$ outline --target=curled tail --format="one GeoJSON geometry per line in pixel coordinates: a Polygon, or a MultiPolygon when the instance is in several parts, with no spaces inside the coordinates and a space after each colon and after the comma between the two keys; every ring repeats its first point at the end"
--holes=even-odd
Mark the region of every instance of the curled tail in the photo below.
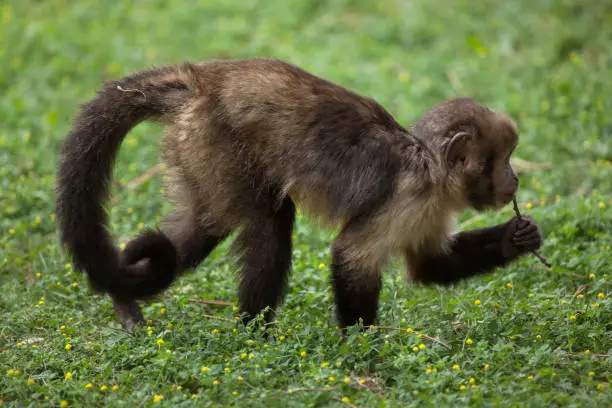
{"type": "Polygon", "coordinates": [[[136,73],[116,81],[110,81],[99,91],[96,97],[82,106],[70,132],[63,143],[57,181],[56,215],[62,244],[71,256],[75,269],[85,271],[94,289],[129,299],[145,298],[160,292],[171,284],[177,272],[177,254],[173,243],[160,231],[147,232],[129,243],[122,254],[115,246],[108,230],[108,218],[104,206],[108,198],[113,165],[120,145],[129,131],[142,121],[163,118],[170,121],[192,99],[198,95],[197,66],[185,64],[136,73]]]}

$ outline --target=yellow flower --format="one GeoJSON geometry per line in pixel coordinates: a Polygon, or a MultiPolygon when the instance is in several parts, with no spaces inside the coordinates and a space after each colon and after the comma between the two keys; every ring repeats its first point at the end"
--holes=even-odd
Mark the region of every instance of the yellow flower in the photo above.
{"type": "Polygon", "coordinates": [[[279,338],[280,341],[284,341],[285,340],[285,336],[283,335],[282,334],[279,338]]]}
{"type": "Polygon", "coordinates": [[[590,273],[589,276],[590,279],[593,279],[597,276],[593,273],[590,273]]]}
{"type": "Polygon", "coordinates": [[[477,388],[477,385],[476,384],[472,384],[471,387],[473,389],[477,388]]]}
{"type": "Polygon", "coordinates": [[[69,405],[68,401],[64,400],[63,399],[60,403],[60,407],[67,407],[69,405]]]}
{"type": "Polygon", "coordinates": [[[241,356],[242,359],[246,359],[247,357],[247,353],[242,353],[241,356]]]}
{"type": "Polygon", "coordinates": [[[89,389],[90,389],[94,386],[90,383],[87,383],[84,388],[89,389]]]}
{"type": "Polygon", "coordinates": [[[172,323],[168,323],[167,326],[168,329],[172,329],[173,328],[173,324],[172,323]]]}
{"type": "Polygon", "coordinates": [[[533,380],[534,377],[531,375],[526,378],[529,380],[533,380]]]}
{"type": "Polygon", "coordinates": [[[351,383],[350,382],[350,377],[345,377],[344,379],[344,383],[347,384],[351,383]]]}
{"type": "Polygon", "coordinates": [[[238,393],[237,391],[233,391],[232,394],[233,395],[235,396],[239,394],[238,393]]]}
{"type": "Polygon", "coordinates": [[[105,391],[109,388],[105,385],[104,385],[100,387],[100,388],[101,391],[105,391]]]}
{"type": "Polygon", "coordinates": [[[593,304],[594,309],[595,308],[599,307],[599,302],[598,304],[597,302],[593,304]]]}
{"type": "Polygon", "coordinates": [[[591,370],[588,374],[588,376],[592,376],[591,377],[595,375],[596,374],[592,371],[591,370]]]}
{"type": "Polygon", "coordinates": [[[336,363],[336,367],[338,367],[338,368],[342,366],[342,361],[337,361],[336,363]]]}
{"type": "Polygon", "coordinates": [[[482,302],[478,299],[477,298],[474,302],[475,305],[480,305],[481,303],[482,302]]]}
{"type": "Polygon", "coordinates": [[[454,364],[452,367],[453,370],[459,370],[460,368],[458,364],[454,364]]]}
{"type": "Polygon", "coordinates": [[[605,296],[603,292],[601,292],[597,294],[597,297],[601,299],[603,299],[605,296]]]}
{"type": "Polygon", "coordinates": [[[204,366],[202,368],[201,366],[201,370],[202,372],[206,372],[210,369],[208,367],[204,366]]]}
{"type": "Polygon", "coordinates": [[[527,202],[526,207],[527,209],[531,209],[533,206],[531,202],[527,202]]]}
{"type": "Polygon", "coordinates": [[[305,357],[307,354],[307,352],[305,351],[301,351],[300,354],[301,357],[305,357]]]}
{"type": "Polygon", "coordinates": [[[142,223],[143,222],[139,223],[137,227],[139,228],[137,229],[142,229],[144,228],[144,224],[142,223]]]}
{"type": "Polygon", "coordinates": [[[11,234],[11,235],[15,234],[15,230],[11,228],[10,230],[9,228],[9,234],[11,234]]]}
{"type": "Polygon", "coordinates": [[[214,380],[212,384],[216,386],[217,384],[218,386],[219,382],[218,380],[214,380]]]}
{"type": "Polygon", "coordinates": [[[342,401],[345,403],[350,403],[350,399],[349,398],[345,396],[346,397],[342,397],[342,401]]]}
{"type": "Polygon", "coordinates": [[[470,385],[471,384],[474,384],[476,381],[472,376],[469,380],[470,385]]]}
{"type": "Polygon", "coordinates": [[[230,373],[231,369],[229,367],[225,367],[224,370],[226,373],[230,373]]]}
{"type": "Polygon", "coordinates": [[[67,327],[65,325],[61,325],[60,328],[62,330],[63,330],[67,327]]]}
{"type": "Polygon", "coordinates": [[[406,329],[407,334],[408,333],[412,333],[413,331],[413,329],[409,327],[406,329]]]}
{"type": "Polygon", "coordinates": [[[528,297],[530,298],[534,297],[534,294],[533,293],[529,293],[528,297]]]}
{"type": "Polygon", "coordinates": [[[65,268],[68,269],[72,268],[71,267],[71,265],[72,264],[69,263],[65,264],[65,268]]]}
{"type": "Polygon", "coordinates": [[[585,354],[590,355],[591,353],[592,352],[588,349],[586,349],[585,352],[585,354]]]}
{"type": "Polygon", "coordinates": [[[485,363],[483,369],[485,371],[487,371],[489,367],[489,364],[485,363]]]}
{"type": "Polygon", "coordinates": [[[426,346],[422,343],[420,344],[419,344],[418,348],[422,350],[426,348],[426,346]]]}
{"type": "Polygon", "coordinates": [[[71,372],[67,372],[65,375],[65,380],[69,380],[72,379],[73,376],[71,372]]]}
{"type": "Polygon", "coordinates": [[[74,287],[78,287],[79,283],[78,285],[78,282],[73,282],[72,286],[74,287]]]}
{"type": "Polygon", "coordinates": [[[505,285],[509,288],[512,288],[514,286],[510,283],[508,283],[505,285]]]}
{"type": "Polygon", "coordinates": [[[605,207],[605,203],[602,201],[601,200],[598,204],[599,208],[603,209],[605,207]]]}
{"type": "Polygon", "coordinates": [[[413,352],[414,350],[415,352],[419,350],[417,346],[414,346],[413,348],[413,352]]]}
{"type": "Polygon", "coordinates": [[[570,320],[576,320],[576,316],[575,315],[571,315],[570,318],[570,320]]]}
{"type": "Polygon", "coordinates": [[[112,391],[117,391],[119,387],[117,386],[119,385],[113,385],[112,389],[111,387],[112,391]]]}
{"type": "Polygon", "coordinates": [[[158,339],[156,342],[157,345],[163,345],[165,343],[163,339],[158,339]]]}
{"type": "Polygon", "coordinates": [[[164,398],[163,395],[154,395],[153,400],[154,403],[158,403],[159,402],[164,398]]]}
{"type": "Polygon", "coordinates": [[[35,383],[35,380],[31,378],[29,378],[27,382],[29,385],[30,383],[30,385],[35,383]]]}
{"type": "Polygon", "coordinates": [[[577,296],[578,299],[583,299],[584,297],[584,295],[582,294],[580,294],[578,295],[577,296]]]}
{"type": "Polygon", "coordinates": [[[328,362],[325,362],[325,361],[321,363],[321,367],[324,368],[328,366],[328,362]]]}
{"type": "Polygon", "coordinates": [[[329,382],[333,382],[335,381],[335,377],[331,376],[329,377],[328,378],[329,382]]]}
{"type": "Polygon", "coordinates": [[[238,312],[239,311],[239,307],[237,306],[233,306],[233,308],[232,308],[234,312],[238,312]]]}
{"type": "Polygon", "coordinates": [[[126,248],[126,244],[125,243],[121,243],[120,245],[120,249],[123,250],[126,248]]]}
{"type": "Polygon", "coordinates": [[[460,387],[460,391],[461,389],[462,391],[466,389],[466,386],[465,385],[461,385],[460,387]]]}
{"type": "Polygon", "coordinates": [[[42,276],[41,273],[36,273],[36,277],[39,278],[42,276]]]}
{"type": "Polygon", "coordinates": [[[469,338],[466,340],[466,344],[471,345],[473,342],[471,338],[469,338]]]}
{"type": "Polygon", "coordinates": [[[406,319],[404,318],[402,318],[401,321],[402,323],[406,323],[406,319]]]}
{"type": "Polygon", "coordinates": [[[604,388],[604,384],[603,383],[599,383],[597,386],[598,391],[599,390],[602,390],[604,388]]]}
{"type": "MultiPolygon", "coordinates": [[[[250,359],[252,359],[254,356],[253,352],[252,354],[251,352],[248,357],[250,359]]],[[[266,360],[265,362],[267,362],[266,360]]]]}
{"type": "Polygon", "coordinates": [[[212,332],[213,334],[217,334],[218,333],[218,329],[213,329],[212,332]]]}
{"type": "Polygon", "coordinates": [[[71,344],[66,344],[65,347],[66,350],[70,350],[72,346],[71,344]]]}
{"type": "Polygon", "coordinates": [[[319,270],[320,269],[321,269],[325,268],[325,264],[321,263],[318,265],[319,270]]]}
{"type": "Polygon", "coordinates": [[[242,381],[245,379],[241,376],[238,376],[237,379],[238,381],[242,381]]]}
{"type": "Polygon", "coordinates": [[[536,339],[538,339],[538,340],[542,338],[542,336],[538,334],[537,336],[536,334],[536,339]]]}
{"type": "Polygon", "coordinates": [[[365,379],[359,379],[359,384],[363,385],[364,383],[365,385],[365,379]]]}
{"type": "Polygon", "coordinates": [[[162,307],[160,310],[161,315],[162,314],[165,314],[166,312],[166,308],[162,307]]]}

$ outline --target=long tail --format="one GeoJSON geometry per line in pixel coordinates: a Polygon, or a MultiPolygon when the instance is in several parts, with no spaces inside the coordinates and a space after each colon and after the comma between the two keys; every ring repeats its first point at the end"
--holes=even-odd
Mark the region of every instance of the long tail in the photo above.
{"type": "Polygon", "coordinates": [[[188,64],[166,67],[137,73],[116,81],[110,81],[100,90],[95,98],[83,105],[62,147],[57,189],[56,214],[62,244],[71,256],[75,269],[85,271],[94,289],[129,299],[146,298],[160,292],[171,284],[177,272],[177,252],[171,241],[160,231],[147,232],[129,243],[122,254],[115,246],[108,230],[108,218],[104,206],[109,194],[109,185],[116,156],[120,145],[129,131],[143,120],[164,118],[170,121],[189,100],[197,96],[199,92],[197,66],[188,64]]]}

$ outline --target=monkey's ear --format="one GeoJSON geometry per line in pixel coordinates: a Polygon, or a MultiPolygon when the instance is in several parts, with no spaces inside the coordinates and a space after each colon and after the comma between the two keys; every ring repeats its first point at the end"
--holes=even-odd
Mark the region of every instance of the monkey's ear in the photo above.
{"type": "Polygon", "coordinates": [[[471,138],[471,134],[464,131],[460,131],[453,135],[447,147],[446,152],[446,161],[449,168],[454,168],[457,163],[464,163],[466,159],[468,143],[471,138]]]}

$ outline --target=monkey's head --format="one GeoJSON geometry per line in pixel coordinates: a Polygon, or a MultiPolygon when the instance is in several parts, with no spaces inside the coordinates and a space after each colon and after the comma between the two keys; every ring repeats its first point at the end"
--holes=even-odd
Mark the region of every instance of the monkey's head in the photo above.
{"type": "Polygon", "coordinates": [[[512,201],[518,187],[518,178],[510,164],[510,157],[517,145],[519,133],[516,125],[506,114],[494,112],[470,99],[455,99],[436,105],[425,113],[415,125],[416,135],[427,141],[439,154],[442,164],[446,171],[446,182],[450,188],[451,195],[458,199],[466,206],[481,211],[500,208],[512,201]]]}

